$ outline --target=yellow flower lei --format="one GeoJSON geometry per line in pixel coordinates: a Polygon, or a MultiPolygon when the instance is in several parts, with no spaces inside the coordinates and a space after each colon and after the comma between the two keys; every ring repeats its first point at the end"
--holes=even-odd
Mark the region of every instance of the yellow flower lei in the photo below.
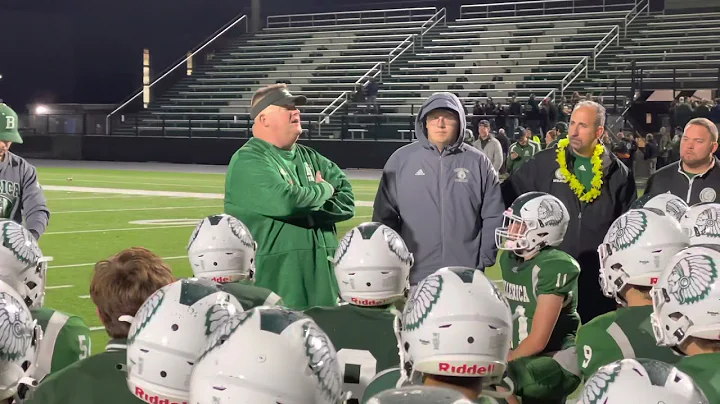
{"type": "Polygon", "coordinates": [[[601,195],[600,189],[603,183],[602,176],[602,161],[601,157],[604,152],[604,146],[600,143],[596,146],[591,160],[593,176],[591,183],[591,189],[584,193],[585,188],[576,177],[575,174],[570,172],[567,165],[565,151],[570,142],[567,138],[559,141],[557,145],[557,163],[559,164],[560,174],[564,177],[564,182],[569,183],[570,188],[578,197],[581,202],[590,203],[601,195]]]}

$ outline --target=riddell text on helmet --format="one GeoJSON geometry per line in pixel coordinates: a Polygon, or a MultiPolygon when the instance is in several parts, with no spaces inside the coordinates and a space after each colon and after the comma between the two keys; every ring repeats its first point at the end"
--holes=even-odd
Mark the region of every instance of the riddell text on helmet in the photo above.
{"type": "Polygon", "coordinates": [[[488,367],[475,365],[469,366],[466,364],[459,366],[454,366],[449,363],[445,363],[441,362],[439,365],[439,371],[444,372],[448,374],[459,375],[474,375],[479,376],[486,375],[495,371],[495,365],[490,363],[488,367]]]}
{"type": "Polygon", "coordinates": [[[361,306],[374,306],[383,305],[387,304],[387,299],[376,300],[374,299],[365,299],[351,298],[351,302],[356,305],[361,306]]]}
{"type": "Polygon", "coordinates": [[[176,401],[173,399],[167,398],[163,396],[148,394],[140,387],[135,387],[135,395],[139,398],[148,403],[153,404],[188,404],[188,402],[183,400],[181,401],[176,401]]]}

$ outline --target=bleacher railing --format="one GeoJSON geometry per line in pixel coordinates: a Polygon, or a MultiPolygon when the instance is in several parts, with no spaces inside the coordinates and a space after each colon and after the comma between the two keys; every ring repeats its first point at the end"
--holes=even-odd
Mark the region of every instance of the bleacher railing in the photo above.
{"type": "Polygon", "coordinates": [[[616,40],[618,47],[620,44],[620,27],[616,25],[598,42],[593,49],[593,55],[592,53],[593,63],[593,69],[596,69],[596,60],[599,55],[611,44],[616,40]]]}
{"type": "Polygon", "coordinates": [[[641,14],[646,11],[649,16],[650,11],[649,6],[649,0],[639,0],[631,10],[625,15],[624,20],[624,32],[623,36],[626,37],[627,35],[627,27],[641,14]]]}
{"type": "Polygon", "coordinates": [[[460,19],[503,17],[512,17],[534,15],[546,15],[568,13],[618,11],[625,10],[630,6],[634,4],[634,0],[627,1],[626,3],[610,4],[604,0],[599,5],[597,1],[589,0],[546,0],[542,1],[532,1],[502,2],[486,4],[463,5],[460,9],[460,19]]]}
{"type": "Polygon", "coordinates": [[[409,49],[412,48],[414,53],[415,45],[415,36],[418,34],[410,34],[407,38],[393,49],[388,55],[388,66],[394,62],[404,53],[409,49]]]}
{"type": "Polygon", "coordinates": [[[446,27],[447,25],[447,11],[444,7],[428,19],[420,28],[420,43],[422,47],[424,35],[438,24],[438,23],[443,22],[446,27]]]}
{"type": "MultiPolygon", "coordinates": [[[[238,27],[244,26],[244,33],[248,33],[248,20],[246,15],[241,15],[236,17],[222,27],[203,41],[193,50],[186,56],[181,58],[176,62],[172,64],[156,78],[149,83],[148,88],[151,89],[153,94],[162,93],[183,77],[189,75],[188,70],[180,67],[185,66],[189,59],[193,59],[193,66],[196,68],[204,62],[207,55],[211,54],[213,51],[226,45],[224,42],[238,27]],[[169,80],[173,78],[176,80],[169,80]]],[[[105,129],[107,135],[112,131],[111,119],[125,109],[143,107],[137,103],[142,100],[144,85],[125,100],[114,110],[106,116],[105,129]]],[[[124,121],[124,116],[121,116],[121,121],[124,121]]]]}
{"type": "Polygon", "coordinates": [[[588,76],[588,64],[589,58],[586,56],[578,63],[566,75],[561,81],[561,98],[564,97],[564,92],[584,71],[586,79],[588,76]]]}
{"type": "Polygon", "coordinates": [[[437,8],[433,7],[425,7],[421,8],[410,8],[356,11],[283,15],[268,16],[266,20],[266,28],[284,28],[318,26],[328,26],[345,24],[380,23],[411,21],[418,21],[436,13],[437,8]]]}

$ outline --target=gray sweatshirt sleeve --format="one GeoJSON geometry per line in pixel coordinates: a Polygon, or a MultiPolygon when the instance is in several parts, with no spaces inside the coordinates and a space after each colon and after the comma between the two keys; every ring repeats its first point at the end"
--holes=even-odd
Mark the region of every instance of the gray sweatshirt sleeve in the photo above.
{"type": "Polygon", "coordinates": [[[43,191],[37,179],[37,173],[35,167],[29,164],[23,164],[21,176],[22,198],[21,204],[26,228],[38,239],[46,230],[49,220],[50,213],[47,207],[46,199],[44,196],[43,191]]]}
{"type": "Polygon", "coordinates": [[[482,221],[480,252],[480,261],[484,268],[488,268],[495,264],[498,249],[495,242],[495,229],[502,226],[503,216],[505,209],[498,175],[490,165],[489,159],[482,159],[482,164],[487,165],[480,168],[483,174],[482,187],[482,203],[480,213],[482,221]]]}
{"type": "Polygon", "coordinates": [[[398,165],[396,155],[392,155],[385,164],[377,193],[375,199],[373,207],[373,221],[384,224],[396,231],[400,232],[401,223],[398,205],[397,203],[396,180],[398,173],[398,165]]]}
{"type": "Polygon", "coordinates": [[[492,157],[491,155],[492,164],[496,171],[499,173],[502,167],[503,161],[504,160],[503,156],[502,147],[500,143],[497,139],[493,139],[493,146],[494,144],[493,150],[492,157]]]}

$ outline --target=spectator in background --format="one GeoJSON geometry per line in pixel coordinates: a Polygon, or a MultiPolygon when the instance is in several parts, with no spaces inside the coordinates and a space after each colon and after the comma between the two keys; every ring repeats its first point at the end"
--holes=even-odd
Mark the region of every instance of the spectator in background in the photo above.
{"type": "Polygon", "coordinates": [[[693,109],[691,105],[684,97],[680,97],[677,105],[675,111],[675,124],[679,127],[684,128],[687,124],[693,117],[693,109]]]}
{"type": "Polygon", "coordinates": [[[719,98],[715,100],[715,105],[712,109],[710,115],[710,120],[716,124],[720,124],[720,98],[719,98]]]}
{"type": "Polygon", "coordinates": [[[472,114],[473,114],[471,122],[473,132],[477,132],[478,126],[481,120],[483,120],[484,110],[483,106],[480,101],[481,100],[476,100],[475,104],[474,105],[472,114]]]}
{"type": "Polygon", "coordinates": [[[373,108],[375,114],[379,114],[380,110],[377,103],[377,99],[379,91],[379,85],[375,78],[371,78],[367,85],[366,92],[366,101],[368,105],[368,108],[371,107],[373,108]]]}
{"type": "Polygon", "coordinates": [[[502,150],[502,144],[490,134],[490,124],[486,119],[479,122],[478,133],[478,139],[474,142],[473,146],[484,153],[490,160],[497,173],[499,173],[504,161],[504,156],[502,150]]]}
{"type": "Polygon", "coordinates": [[[576,104],[580,102],[580,98],[579,92],[576,91],[572,94],[570,104],[572,110],[576,104]]]}
{"type": "Polygon", "coordinates": [[[516,135],[517,141],[510,146],[507,164],[507,169],[510,174],[519,169],[538,152],[540,151],[540,144],[530,140],[530,130],[525,130],[524,128],[520,127],[516,129],[516,135]]]}
{"type": "Polygon", "coordinates": [[[539,119],[539,131],[535,133],[544,140],[544,136],[547,131],[551,128],[550,123],[549,99],[543,99],[541,103],[540,110],[539,119]]]}
{"type": "Polygon", "coordinates": [[[540,125],[540,109],[539,104],[536,98],[535,99],[535,94],[531,94],[525,106],[524,110],[525,124],[525,128],[530,130],[534,134],[538,133],[540,125]]]}
{"type": "Polygon", "coordinates": [[[507,155],[509,150],[510,142],[507,136],[506,137],[506,133],[505,129],[500,128],[497,133],[496,138],[500,143],[502,147],[504,159],[507,155]]]}
{"type": "Polygon", "coordinates": [[[697,107],[694,111],[694,117],[697,118],[703,118],[710,119],[711,115],[711,111],[712,107],[710,102],[707,100],[701,100],[703,101],[699,102],[697,107]]]}
{"type": "Polygon", "coordinates": [[[632,171],[633,167],[633,163],[634,159],[633,156],[637,148],[636,144],[632,138],[632,135],[627,135],[622,132],[617,133],[618,141],[614,146],[613,151],[615,154],[623,163],[628,169],[632,171]]]}
{"type": "Polygon", "coordinates": [[[658,150],[657,169],[661,168],[668,164],[671,150],[671,144],[672,138],[668,132],[666,127],[661,127],[659,134],[658,150]]]}
{"type": "Polygon", "coordinates": [[[504,105],[500,103],[501,104],[497,104],[496,114],[495,121],[495,132],[500,131],[498,130],[502,129],[506,128],[507,113],[506,109],[504,105]]]}
{"type": "Polygon", "coordinates": [[[513,95],[509,102],[509,113],[510,117],[507,122],[507,133],[511,135],[515,133],[515,129],[521,124],[520,120],[522,116],[523,110],[522,106],[519,101],[517,101],[516,95],[513,95]]]}
{"type": "Polygon", "coordinates": [[[495,128],[494,116],[496,115],[496,106],[492,98],[493,97],[487,97],[487,100],[484,106],[484,115],[486,115],[487,116],[482,119],[485,119],[489,121],[491,125],[491,130],[495,128]]]}
{"type": "Polygon", "coordinates": [[[650,175],[654,174],[657,169],[657,164],[659,153],[659,148],[652,134],[648,134],[646,137],[646,143],[644,153],[645,160],[649,161],[648,162],[650,175]]]}
{"type": "Polygon", "coordinates": [[[557,142],[558,137],[559,135],[557,131],[558,130],[552,129],[547,132],[545,136],[545,140],[546,148],[550,148],[554,146],[557,142]]]}
{"type": "Polygon", "coordinates": [[[463,143],[466,118],[462,102],[450,92],[432,94],[419,111],[415,123],[417,141],[397,149],[386,162],[374,204],[373,221],[382,223],[398,232],[416,259],[410,274],[410,284],[414,285],[440,268],[447,266],[463,266],[482,269],[492,266],[496,259],[495,229],[502,225],[504,207],[497,173],[488,157],[476,149],[463,143]]]}

